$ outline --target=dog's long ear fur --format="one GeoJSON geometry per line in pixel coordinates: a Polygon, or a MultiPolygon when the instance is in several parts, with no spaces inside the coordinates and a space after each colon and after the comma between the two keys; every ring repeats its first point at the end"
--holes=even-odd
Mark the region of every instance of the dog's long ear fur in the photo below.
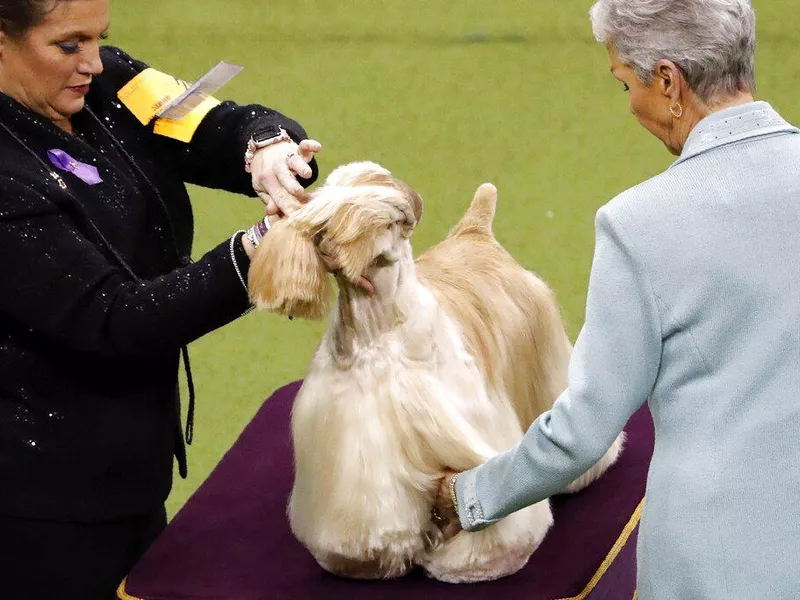
{"type": "Polygon", "coordinates": [[[248,279],[250,297],[259,309],[265,309],[288,316],[312,319],[319,319],[327,314],[330,295],[330,284],[326,269],[315,248],[312,237],[293,225],[291,220],[284,219],[275,223],[259,245],[251,261],[248,279]]]}
{"type": "Polygon", "coordinates": [[[375,234],[395,223],[400,224],[404,236],[410,235],[422,215],[422,201],[418,194],[406,184],[392,177],[389,171],[374,163],[362,162],[340,166],[331,173],[322,187],[312,195],[311,201],[274,225],[259,246],[251,262],[248,285],[251,299],[259,308],[291,316],[316,319],[327,314],[330,295],[330,283],[320,251],[326,254],[330,265],[335,265],[345,277],[354,281],[362,275],[374,258],[375,234]],[[319,237],[319,249],[314,243],[319,237]]]}
{"type": "Polygon", "coordinates": [[[322,233],[319,250],[326,253],[347,279],[354,280],[361,276],[375,257],[375,235],[395,223],[415,223],[408,200],[400,190],[382,185],[332,186],[326,185],[316,192],[312,201],[291,217],[291,224],[311,240],[318,233],[322,233]]]}
{"type": "Polygon", "coordinates": [[[411,204],[415,222],[410,223],[412,230],[421,220],[423,213],[423,204],[421,196],[410,186],[403,181],[392,176],[390,172],[376,163],[364,161],[349,164],[338,167],[330,174],[326,180],[325,186],[381,186],[392,187],[402,193],[411,204]]]}

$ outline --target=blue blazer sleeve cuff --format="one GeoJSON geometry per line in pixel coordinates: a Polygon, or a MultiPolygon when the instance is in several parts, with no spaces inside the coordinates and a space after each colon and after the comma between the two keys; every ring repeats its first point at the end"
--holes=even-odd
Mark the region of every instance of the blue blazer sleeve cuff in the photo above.
{"type": "Polygon", "coordinates": [[[477,479],[481,467],[477,467],[467,471],[461,472],[456,481],[456,490],[457,510],[462,528],[466,531],[479,531],[498,521],[500,519],[486,519],[484,513],[483,508],[477,496],[477,479]]]}

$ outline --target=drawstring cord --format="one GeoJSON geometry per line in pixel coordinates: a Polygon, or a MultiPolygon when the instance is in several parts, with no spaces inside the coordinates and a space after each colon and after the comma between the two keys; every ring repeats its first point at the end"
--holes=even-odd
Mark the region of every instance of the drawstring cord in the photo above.
{"type": "Polygon", "coordinates": [[[189,396],[186,425],[185,430],[185,440],[187,445],[191,445],[193,440],[194,427],[195,399],[195,391],[189,357],[188,348],[184,345],[181,350],[185,371],[187,378],[187,384],[189,396]]]}

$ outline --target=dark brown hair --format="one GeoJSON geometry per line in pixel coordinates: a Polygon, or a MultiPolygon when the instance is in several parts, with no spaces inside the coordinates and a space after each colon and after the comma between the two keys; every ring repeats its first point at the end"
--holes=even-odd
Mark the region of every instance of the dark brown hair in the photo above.
{"type": "Polygon", "coordinates": [[[39,24],[58,2],[67,0],[0,0],[0,31],[13,38],[23,37],[29,30],[39,24]]]}

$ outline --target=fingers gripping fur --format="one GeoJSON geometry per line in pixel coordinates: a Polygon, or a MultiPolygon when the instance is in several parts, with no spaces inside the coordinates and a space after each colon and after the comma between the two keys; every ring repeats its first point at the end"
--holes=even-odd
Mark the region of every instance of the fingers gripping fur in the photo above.
{"type": "Polygon", "coordinates": [[[478,188],[468,209],[460,221],[453,229],[450,233],[449,237],[471,233],[475,233],[493,237],[492,229],[492,225],[496,210],[497,196],[497,188],[493,185],[489,183],[485,183],[478,188]]]}
{"type": "Polygon", "coordinates": [[[312,319],[318,319],[327,314],[330,295],[330,285],[326,269],[311,239],[285,219],[275,224],[259,245],[251,261],[248,279],[250,297],[259,309],[264,309],[288,316],[312,319]]]}

